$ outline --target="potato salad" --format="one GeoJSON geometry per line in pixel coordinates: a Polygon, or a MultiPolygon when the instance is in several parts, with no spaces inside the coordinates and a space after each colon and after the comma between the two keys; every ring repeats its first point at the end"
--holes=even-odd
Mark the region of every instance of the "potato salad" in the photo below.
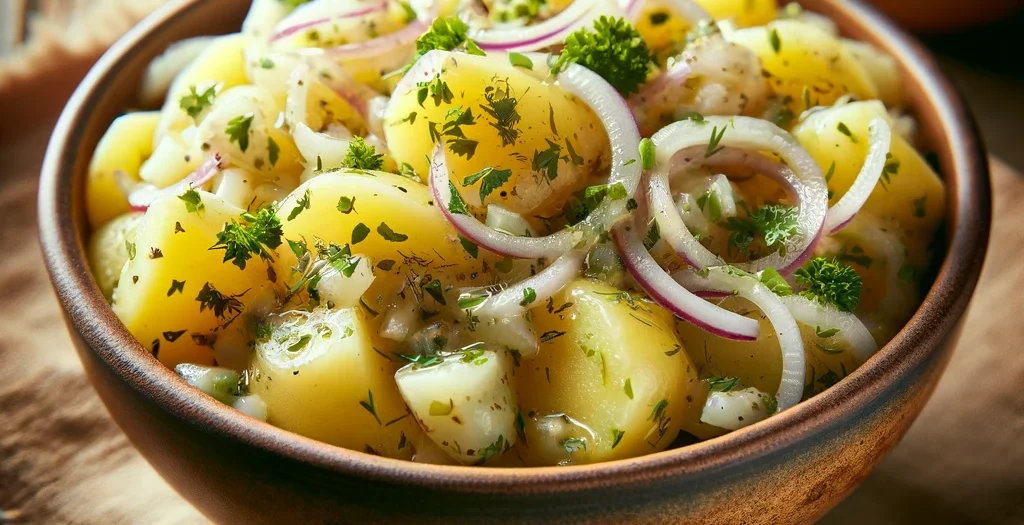
{"type": "Polygon", "coordinates": [[[420,462],[501,467],[577,465],[635,457],[720,436],[774,416],[842,381],[903,328],[929,286],[947,199],[943,182],[920,151],[915,121],[905,110],[900,71],[894,59],[871,45],[842,37],[830,19],[770,0],[255,0],[240,33],[180,41],[151,63],[142,80],[140,107],[115,119],[91,156],[85,194],[91,234],[87,252],[96,283],[125,327],[151,355],[206,395],[287,431],[359,452],[420,462]]]}

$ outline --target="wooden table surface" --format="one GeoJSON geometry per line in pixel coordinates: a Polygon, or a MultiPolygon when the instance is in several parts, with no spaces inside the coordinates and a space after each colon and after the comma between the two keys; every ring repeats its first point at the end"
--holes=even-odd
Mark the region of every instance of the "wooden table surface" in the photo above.
{"type": "MultiPolygon", "coordinates": [[[[138,455],[110,419],[82,373],[46,275],[36,237],[36,189],[39,166],[52,124],[69,91],[110,34],[91,35],[90,48],[83,50],[65,42],[40,54],[48,60],[14,65],[0,58],[0,160],[0,247],[0,452],[0,522],[105,524],[114,523],[204,523],[203,518],[169,488],[138,455]]],[[[1024,306],[1024,261],[1024,208],[1017,199],[1024,196],[1024,175],[1000,161],[993,161],[995,223],[987,262],[958,348],[930,403],[905,438],[862,487],[821,522],[827,524],[1024,523],[1024,396],[1019,388],[1024,375],[1024,324],[1018,318],[1024,306]]],[[[987,74],[963,62],[944,61],[975,107],[985,133],[998,135],[996,154],[1006,155],[1019,168],[1024,166],[1023,132],[1017,130],[1024,106],[1020,78],[987,74]]],[[[122,13],[118,21],[101,30],[116,33],[134,19],[122,13]]]]}

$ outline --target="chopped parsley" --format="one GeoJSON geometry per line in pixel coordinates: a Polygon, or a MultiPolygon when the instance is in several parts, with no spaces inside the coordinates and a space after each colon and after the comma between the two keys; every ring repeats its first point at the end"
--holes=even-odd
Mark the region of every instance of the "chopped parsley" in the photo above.
{"type": "Polygon", "coordinates": [[[443,292],[443,288],[440,280],[436,279],[422,285],[422,289],[427,293],[438,303],[442,305],[446,305],[446,300],[443,292]]]}
{"type": "Polygon", "coordinates": [[[241,313],[243,305],[238,298],[246,293],[228,296],[220,292],[210,283],[206,282],[196,297],[196,301],[200,303],[200,313],[208,309],[212,311],[217,318],[225,319],[227,313],[237,315],[241,313]]]}
{"type": "Polygon", "coordinates": [[[355,210],[355,203],[356,197],[341,196],[337,205],[338,211],[344,214],[349,214],[355,210]]]}
{"type": "Polygon", "coordinates": [[[417,100],[421,108],[429,97],[433,101],[435,106],[439,106],[443,103],[448,104],[452,102],[454,95],[446,82],[442,80],[440,74],[437,74],[433,80],[429,82],[417,82],[417,100]]]}
{"type": "Polygon", "coordinates": [[[448,205],[448,209],[450,213],[468,215],[469,213],[468,207],[453,183],[449,180],[451,199],[448,205]]]}
{"type": "Polygon", "coordinates": [[[621,441],[624,436],[625,431],[614,428],[611,429],[612,439],[612,449],[616,448],[621,441]]]}
{"type": "Polygon", "coordinates": [[[489,124],[498,131],[498,135],[502,142],[502,146],[510,146],[515,144],[520,134],[520,130],[515,127],[520,123],[521,117],[517,109],[518,99],[514,96],[506,80],[504,88],[489,86],[485,89],[485,98],[488,104],[480,106],[482,110],[494,120],[489,124]]]}
{"type": "Polygon", "coordinates": [[[181,195],[177,197],[182,201],[183,201],[187,212],[199,214],[206,208],[202,201],[200,193],[191,186],[181,195]]]}
{"type": "Polygon", "coordinates": [[[551,70],[552,75],[556,75],[565,69],[568,64],[577,63],[591,70],[603,78],[624,96],[637,92],[646,79],[654,60],[653,55],[639,32],[623,18],[602,16],[594,22],[593,29],[582,28],[572,33],[566,38],[564,47],[551,70]]]}
{"type": "Polygon", "coordinates": [[[230,143],[237,143],[240,150],[244,153],[249,147],[249,140],[250,130],[255,114],[249,113],[245,115],[240,115],[228,121],[225,132],[228,135],[230,143]]]}
{"type": "Polygon", "coordinates": [[[721,226],[731,232],[728,241],[730,247],[742,252],[749,252],[751,243],[757,235],[762,235],[765,247],[772,251],[777,246],[783,250],[785,241],[797,233],[797,224],[798,208],[775,204],[767,204],[752,212],[741,203],[741,207],[745,210],[748,216],[746,218],[730,217],[721,226]]]}
{"type": "Polygon", "coordinates": [[[370,228],[363,223],[359,222],[353,229],[351,240],[352,240],[351,244],[355,245],[364,240],[370,232],[370,228]]]}
{"type": "Polygon", "coordinates": [[[634,394],[630,378],[627,378],[624,384],[624,392],[626,396],[630,399],[634,399],[634,394]]]}
{"type": "Polygon", "coordinates": [[[239,268],[244,270],[248,260],[257,254],[263,261],[273,261],[272,251],[281,245],[283,232],[281,223],[274,210],[269,207],[263,207],[254,213],[247,211],[241,213],[238,220],[232,219],[225,224],[221,232],[217,233],[217,242],[209,250],[224,249],[225,253],[223,262],[231,261],[239,268]]]}
{"type": "Polygon", "coordinates": [[[545,173],[549,181],[555,180],[558,175],[558,163],[561,152],[561,146],[546,138],[549,148],[541,151],[535,150],[532,162],[532,169],[541,173],[545,173]]]}
{"type": "Polygon", "coordinates": [[[420,57],[432,50],[439,50],[450,51],[455,50],[469,41],[468,36],[469,26],[455,15],[446,17],[440,17],[434,20],[429,30],[420,36],[416,42],[416,54],[412,61],[414,62],[420,57]]]}
{"type": "Polygon", "coordinates": [[[839,122],[837,125],[837,130],[844,135],[850,138],[852,142],[856,143],[859,141],[856,137],[844,122],[839,122]]]}
{"type": "Polygon", "coordinates": [[[777,29],[773,28],[769,34],[769,42],[772,48],[775,53],[779,53],[781,48],[781,40],[778,34],[777,29]]]}
{"type": "Polygon", "coordinates": [[[863,287],[861,278],[853,268],[835,259],[831,261],[823,257],[816,257],[794,273],[797,283],[804,285],[805,289],[799,293],[803,296],[814,299],[822,303],[834,306],[841,310],[849,312],[853,311],[859,302],[863,287]]]}
{"type": "Polygon", "coordinates": [[[643,241],[644,249],[651,250],[660,240],[660,229],[657,221],[653,221],[643,241]]]}
{"type": "Polygon", "coordinates": [[[517,52],[510,52],[508,56],[511,64],[516,67],[520,67],[528,69],[533,69],[533,63],[531,59],[525,55],[517,52]]]}
{"type": "Polygon", "coordinates": [[[486,447],[479,449],[475,454],[480,458],[479,462],[483,463],[491,458],[504,452],[505,446],[505,440],[503,435],[499,435],[495,441],[486,447]]]}
{"type": "Polygon", "coordinates": [[[792,290],[790,286],[776,269],[769,267],[761,272],[760,277],[761,283],[778,296],[787,296],[792,295],[792,290]]]}
{"type": "Polygon", "coordinates": [[[721,377],[717,376],[704,379],[703,381],[709,385],[709,392],[728,392],[737,386],[739,379],[736,377],[721,377]]]}
{"type": "Polygon", "coordinates": [[[189,93],[182,96],[179,102],[179,107],[188,114],[191,118],[196,119],[206,108],[211,106],[216,95],[216,86],[211,86],[201,93],[198,93],[195,85],[189,86],[189,93]]]}
{"type": "Polygon", "coordinates": [[[385,223],[382,221],[376,230],[381,237],[390,242],[402,242],[408,239],[408,235],[395,232],[385,223]]]}
{"type": "Polygon", "coordinates": [[[646,170],[650,170],[654,168],[656,163],[655,143],[649,138],[645,138],[640,141],[639,148],[639,153],[640,155],[642,168],[646,170]]]}
{"type": "Polygon", "coordinates": [[[303,196],[296,201],[296,206],[291,211],[287,218],[288,221],[292,221],[305,210],[311,209],[311,190],[307,189],[304,193],[303,196]]]}
{"type": "Polygon", "coordinates": [[[268,137],[268,156],[271,166],[275,166],[279,158],[280,152],[280,148],[276,141],[272,137],[268,137]]]}
{"type": "Polygon", "coordinates": [[[563,446],[567,454],[572,454],[581,451],[585,452],[587,449],[587,442],[585,438],[568,438],[563,442],[563,446]]]}
{"type": "Polygon", "coordinates": [[[527,287],[523,292],[524,297],[522,301],[520,302],[520,306],[526,306],[532,303],[536,300],[537,296],[535,289],[531,287],[527,287]]]}
{"type": "Polygon", "coordinates": [[[342,167],[346,168],[364,170],[381,170],[383,166],[383,154],[378,154],[374,146],[366,143],[362,137],[355,137],[349,143],[349,148],[342,162],[342,167]]]}
{"type": "MultiPolygon", "coordinates": [[[[447,140],[449,150],[457,155],[466,157],[467,161],[472,158],[478,145],[478,141],[467,138],[461,126],[468,126],[476,124],[471,107],[464,110],[460,107],[456,107],[448,110],[441,133],[447,140]]],[[[434,139],[436,134],[436,128],[432,127],[431,130],[432,139],[434,139]]]]}
{"type": "Polygon", "coordinates": [[[480,198],[482,202],[494,191],[509,181],[512,173],[510,169],[502,170],[496,169],[492,167],[488,167],[478,172],[470,175],[464,179],[462,186],[467,187],[482,181],[479,190],[480,198]]]}

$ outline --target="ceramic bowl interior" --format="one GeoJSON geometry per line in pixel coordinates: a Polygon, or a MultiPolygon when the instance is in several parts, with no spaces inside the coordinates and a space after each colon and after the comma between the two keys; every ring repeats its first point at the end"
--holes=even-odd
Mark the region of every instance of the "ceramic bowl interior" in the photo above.
{"type": "Polygon", "coordinates": [[[202,432],[331,471],[389,483],[484,493],[500,490],[527,493],[577,491],[609,484],[623,474],[654,481],[670,476],[704,476],[783,449],[833,426],[887,395],[895,383],[907,379],[907,372],[934,358],[963,313],[975,285],[987,244],[990,209],[986,161],[970,116],[927,52],[877,13],[858,2],[807,0],[804,6],[835,19],[846,36],[871,42],[895,56],[903,67],[908,100],[947,183],[949,194],[945,235],[947,249],[928,294],[908,325],[870,360],[831,389],[776,416],[730,434],[698,444],[631,459],[593,465],[552,468],[496,469],[425,465],[377,457],[316,442],[247,417],[194,390],[150,355],[123,327],[104,300],[89,273],[82,246],[89,233],[84,214],[83,186],[91,152],[111,120],[133,106],[143,67],[173,41],[190,36],[237,31],[248,3],[244,0],[217,0],[216,16],[196,16],[197,9],[209,15],[214,0],[178,0],[167,3],[120,41],[101,59],[72,98],[57,127],[45,161],[40,196],[41,238],[54,285],[65,309],[69,323],[98,357],[143,397],[154,402],[174,418],[202,428],[202,432]],[[172,22],[183,17],[190,19],[188,25],[172,22]]]}

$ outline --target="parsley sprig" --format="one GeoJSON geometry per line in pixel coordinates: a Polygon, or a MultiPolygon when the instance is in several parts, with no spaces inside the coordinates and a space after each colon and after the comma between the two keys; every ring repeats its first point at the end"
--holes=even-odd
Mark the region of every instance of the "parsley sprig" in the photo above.
{"type": "Polygon", "coordinates": [[[646,79],[654,60],[652,53],[638,31],[623,18],[602,16],[594,22],[593,29],[582,28],[567,36],[563,49],[551,70],[552,74],[557,74],[565,69],[568,64],[577,63],[595,72],[603,78],[624,96],[637,92],[646,79]]]}
{"type": "Polygon", "coordinates": [[[349,149],[342,162],[342,167],[351,169],[370,170],[381,170],[384,163],[383,159],[384,155],[376,153],[376,148],[372,145],[367,143],[362,137],[355,137],[349,143],[349,149]]]}
{"type": "Polygon", "coordinates": [[[224,225],[223,230],[217,234],[217,242],[209,250],[225,249],[224,262],[230,261],[241,269],[245,269],[247,261],[257,254],[264,261],[273,261],[272,251],[281,245],[283,232],[281,223],[274,209],[270,207],[263,207],[254,213],[247,211],[241,213],[238,220],[233,219],[224,225]]]}
{"type": "Polygon", "coordinates": [[[859,302],[863,287],[861,278],[852,267],[840,262],[836,259],[830,260],[823,257],[816,257],[808,262],[805,266],[797,270],[794,275],[797,283],[806,286],[800,294],[848,312],[854,311],[859,302]]]}

